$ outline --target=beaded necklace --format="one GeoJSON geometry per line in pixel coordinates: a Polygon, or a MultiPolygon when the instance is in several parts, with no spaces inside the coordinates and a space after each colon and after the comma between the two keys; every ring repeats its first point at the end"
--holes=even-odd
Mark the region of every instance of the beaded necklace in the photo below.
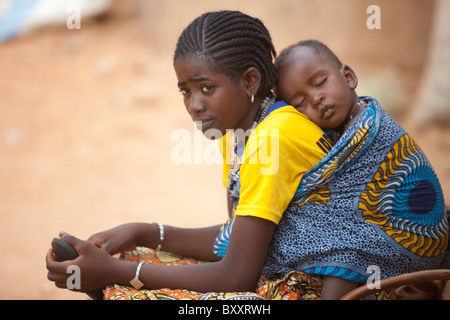
{"type": "Polygon", "coordinates": [[[342,132],[345,132],[348,128],[350,123],[353,119],[360,111],[360,110],[365,108],[367,107],[367,103],[361,99],[359,99],[357,105],[353,108],[356,110],[350,112],[350,116],[349,114],[348,119],[342,126],[342,132]]]}
{"type": "MultiPolygon", "coordinates": [[[[231,190],[234,182],[236,182],[239,178],[238,169],[239,167],[237,161],[238,161],[237,150],[239,139],[236,134],[234,138],[233,151],[232,158],[230,163],[230,167],[227,186],[227,190],[231,190]]],[[[268,109],[275,103],[276,97],[271,95],[266,97],[262,103],[255,117],[251,130],[252,132],[256,128],[258,124],[262,122],[262,121],[266,116],[268,109]]]]}

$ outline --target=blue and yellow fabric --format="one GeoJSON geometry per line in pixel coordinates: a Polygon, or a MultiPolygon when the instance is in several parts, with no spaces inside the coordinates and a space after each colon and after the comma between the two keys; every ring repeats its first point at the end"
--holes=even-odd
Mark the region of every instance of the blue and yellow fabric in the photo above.
{"type": "Polygon", "coordinates": [[[333,276],[357,282],[364,282],[370,277],[374,266],[379,270],[381,278],[438,267],[448,244],[448,221],[445,213],[443,193],[436,174],[423,152],[410,136],[384,111],[376,100],[370,97],[361,97],[368,104],[365,112],[343,135],[323,160],[312,170],[304,174],[294,198],[277,227],[264,271],[285,273],[293,269],[312,274],[333,276]]]}

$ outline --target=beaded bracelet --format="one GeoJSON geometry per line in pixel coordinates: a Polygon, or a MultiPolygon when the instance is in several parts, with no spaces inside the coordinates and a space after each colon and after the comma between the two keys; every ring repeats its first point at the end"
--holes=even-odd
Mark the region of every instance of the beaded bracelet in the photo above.
{"type": "Polygon", "coordinates": [[[164,240],[165,233],[164,230],[164,226],[159,222],[153,222],[158,226],[159,230],[160,238],[160,242],[155,250],[156,251],[160,251],[162,247],[162,243],[164,240]]]}

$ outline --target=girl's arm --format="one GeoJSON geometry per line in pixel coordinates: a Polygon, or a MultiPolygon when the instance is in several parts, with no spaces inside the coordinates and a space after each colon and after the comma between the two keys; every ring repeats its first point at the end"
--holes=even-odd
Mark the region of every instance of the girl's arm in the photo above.
{"type": "MultiPolygon", "coordinates": [[[[133,250],[138,246],[150,248],[156,248],[160,243],[160,232],[157,224],[139,223],[128,223],[93,235],[87,240],[112,255],[133,250]]],[[[212,249],[215,240],[220,231],[221,225],[212,226],[212,227],[192,229],[179,228],[168,226],[164,226],[164,243],[162,243],[163,249],[166,251],[201,260],[212,261],[216,261],[221,258],[214,254],[212,249]]],[[[228,216],[231,217],[232,213],[232,205],[230,193],[231,192],[227,191],[227,202],[228,216]]]]}
{"type": "Polygon", "coordinates": [[[146,287],[154,289],[167,287],[172,288],[182,288],[202,292],[209,292],[213,291],[218,292],[254,291],[262,271],[274,229],[275,225],[274,223],[264,219],[247,216],[237,216],[235,219],[226,255],[219,261],[210,263],[185,266],[177,266],[166,268],[161,266],[145,265],[141,271],[141,280],[146,287]]]}
{"type": "Polygon", "coordinates": [[[201,260],[215,261],[220,258],[214,254],[212,249],[215,239],[219,233],[220,229],[219,225],[210,227],[193,229],[185,228],[178,228],[170,226],[164,226],[164,240],[161,244],[160,237],[160,231],[158,225],[154,223],[128,223],[93,235],[87,240],[112,255],[133,250],[138,246],[156,249],[160,243],[162,246],[162,250],[201,260]]]}
{"type": "MultiPolygon", "coordinates": [[[[235,220],[227,252],[224,258],[215,262],[182,266],[169,266],[143,265],[140,274],[140,279],[144,284],[144,288],[150,289],[171,288],[179,288],[202,292],[254,291],[259,280],[275,225],[273,222],[255,217],[238,216],[235,220]]],[[[78,258],[72,261],[60,262],[55,262],[51,250],[47,255],[48,280],[54,281],[58,287],[67,288],[67,278],[71,275],[66,273],[69,265],[79,265],[81,276],[81,291],[85,292],[100,288],[112,283],[130,286],[130,282],[134,277],[136,270],[137,264],[114,258],[105,251],[100,249],[89,242],[80,240],[70,235],[63,235],[63,239],[75,247],[80,254],[78,258]]],[[[186,242],[190,236],[195,237],[193,230],[185,232],[186,242]]],[[[169,227],[167,237],[168,244],[165,250],[169,250],[171,245],[169,241],[171,229],[169,227]]]]}

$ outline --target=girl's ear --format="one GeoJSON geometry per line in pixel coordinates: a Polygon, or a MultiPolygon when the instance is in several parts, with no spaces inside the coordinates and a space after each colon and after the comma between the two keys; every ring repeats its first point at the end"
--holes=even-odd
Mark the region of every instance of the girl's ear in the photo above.
{"type": "Polygon", "coordinates": [[[249,100],[252,96],[252,95],[256,96],[259,90],[261,83],[262,76],[258,69],[254,67],[250,67],[243,73],[242,78],[247,89],[247,93],[249,100]]]}
{"type": "Polygon", "coordinates": [[[341,67],[341,71],[349,86],[351,90],[357,89],[356,88],[358,84],[358,79],[355,72],[347,65],[344,65],[341,67]]]}

